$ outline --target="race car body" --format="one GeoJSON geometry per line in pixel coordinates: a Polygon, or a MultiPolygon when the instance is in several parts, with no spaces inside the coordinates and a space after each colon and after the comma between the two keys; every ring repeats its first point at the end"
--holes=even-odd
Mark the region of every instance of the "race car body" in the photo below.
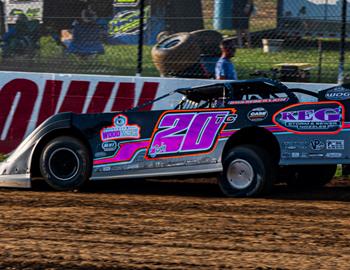
{"type": "Polygon", "coordinates": [[[224,193],[229,196],[253,196],[267,192],[277,180],[284,180],[293,185],[321,186],[330,181],[335,172],[336,164],[350,164],[350,150],[347,138],[350,130],[349,111],[350,91],[345,85],[315,93],[300,89],[289,89],[281,83],[265,79],[232,82],[185,89],[179,89],[153,102],[157,102],[172,95],[183,95],[183,101],[168,110],[144,112],[142,106],[123,112],[88,114],[63,113],[53,116],[36,129],[0,166],[0,185],[29,187],[32,178],[44,178],[54,189],[63,190],[79,188],[88,180],[99,180],[124,178],[139,178],[217,173],[221,175],[219,183],[224,193]],[[315,102],[299,102],[298,94],[309,95],[315,102]],[[313,177],[305,182],[312,172],[313,177]]]}

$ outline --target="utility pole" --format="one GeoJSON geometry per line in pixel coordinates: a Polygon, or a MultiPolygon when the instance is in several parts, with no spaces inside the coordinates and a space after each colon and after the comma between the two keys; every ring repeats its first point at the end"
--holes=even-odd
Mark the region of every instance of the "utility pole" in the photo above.
{"type": "Polygon", "coordinates": [[[140,6],[139,29],[139,39],[138,46],[137,65],[136,76],[141,76],[143,68],[143,51],[144,33],[144,18],[145,14],[144,10],[145,6],[145,0],[140,0],[140,6]]]}

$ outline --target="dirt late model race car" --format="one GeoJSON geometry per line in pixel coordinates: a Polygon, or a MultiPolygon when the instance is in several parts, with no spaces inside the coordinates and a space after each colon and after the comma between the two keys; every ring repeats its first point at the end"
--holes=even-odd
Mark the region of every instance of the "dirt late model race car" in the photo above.
{"type": "Polygon", "coordinates": [[[187,175],[191,177],[212,173],[217,174],[219,184],[224,194],[234,197],[255,196],[268,192],[276,181],[284,181],[297,187],[320,187],[329,182],[334,175],[337,164],[350,164],[349,134],[350,128],[350,89],[346,86],[338,86],[316,93],[300,89],[290,89],[281,83],[265,79],[231,82],[176,90],[151,102],[153,103],[171,100],[171,95],[182,95],[183,99],[168,110],[146,112],[142,110],[147,104],[122,112],[86,114],[61,113],[50,118],[33,131],[0,166],[0,185],[10,187],[30,187],[32,178],[42,178],[53,188],[59,190],[70,190],[80,188],[89,180],[161,177],[187,175]],[[313,102],[300,102],[299,95],[307,95],[313,102]]]}

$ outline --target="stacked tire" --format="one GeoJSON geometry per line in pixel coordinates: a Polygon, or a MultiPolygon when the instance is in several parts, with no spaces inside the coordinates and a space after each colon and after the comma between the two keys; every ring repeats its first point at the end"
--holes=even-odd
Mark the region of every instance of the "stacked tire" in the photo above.
{"type": "Polygon", "coordinates": [[[162,76],[176,76],[176,74],[182,73],[200,62],[201,55],[217,55],[220,51],[219,46],[223,38],[219,32],[212,30],[199,30],[192,32],[185,32],[168,35],[164,31],[158,35],[158,43],[152,48],[152,59],[156,67],[162,76]]]}

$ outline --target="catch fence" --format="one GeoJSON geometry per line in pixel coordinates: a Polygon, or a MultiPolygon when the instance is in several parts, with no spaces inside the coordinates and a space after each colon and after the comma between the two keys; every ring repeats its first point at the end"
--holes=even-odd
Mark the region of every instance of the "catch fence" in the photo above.
{"type": "Polygon", "coordinates": [[[190,78],[215,78],[215,65],[220,55],[219,45],[222,39],[231,39],[237,48],[233,61],[237,70],[239,79],[246,79],[264,76],[288,81],[315,82],[341,82],[348,79],[350,71],[350,57],[346,52],[349,44],[346,38],[350,32],[350,11],[346,0],[220,0],[70,0],[5,0],[0,3],[2,40],[0,70],[67,73],[183,77],[190,78]]]}

